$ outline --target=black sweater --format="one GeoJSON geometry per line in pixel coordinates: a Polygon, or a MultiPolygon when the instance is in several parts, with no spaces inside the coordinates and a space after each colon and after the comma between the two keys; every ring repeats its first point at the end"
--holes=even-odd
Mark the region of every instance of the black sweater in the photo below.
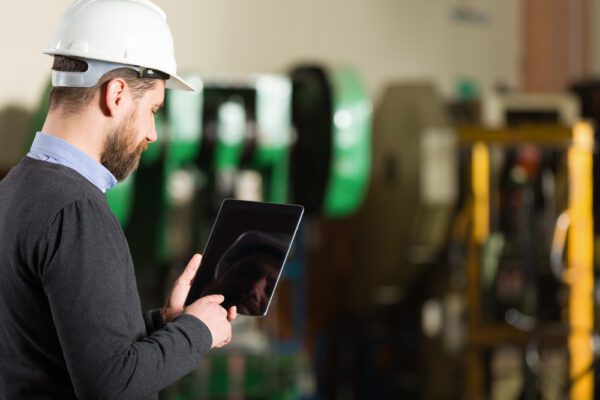
{"type": "Polygon", "coordinates": [[[25,157],[0,184],[0,399],[58,399],[81,398],[123,399],[156,398],[159,390],[173,383],[196,366],[211,346],[212,338],[207,326],[193,316],[183,315],[162,327],[150,326],[153,318],[143,318],[128,245],[118,222],[109,208],[104,194],[71,168],[25,157]]]}

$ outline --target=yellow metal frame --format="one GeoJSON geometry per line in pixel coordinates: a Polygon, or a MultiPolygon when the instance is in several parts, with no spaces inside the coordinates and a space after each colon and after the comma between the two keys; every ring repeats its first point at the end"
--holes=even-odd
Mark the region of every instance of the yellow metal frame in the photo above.
{"type": "Polygon", "coordinates": [[[592,156],[594,145],[593,126],[586,122],[580,122],[571,128],[556,126],[492,130],[473,126],[459,129],[460,144],[472,146],[471,172],[473,197],[473,241],[469,247],[467,296],[469,304],[468,327],[470,342],[467,353],[467,399],[484,399],[483,359],[481,349],[501,343],[525,343],[528,339],[526,335],[501,324],[483,324],[481,319],[480,276],[480,258],[481,246],[488,239],[490,227],[490,146],[495,144],[507,147],[529,143],[546,146],[568,148],[569,198],[568,216],[571,224],[567,244],[568,244],[566,280],[570,287],[568,317],[571,330],[568,337],[568,345],[570,356],[570,377],[573,382],[570,394],[571,400],[589,400],[593,398],[594,384],[593,372],[590,368],[593,361],[592,334],[594,321],[593,290],[593,254],[594,248],[592,194],[593,183],[592,156]]]}
{"type": "Polygon", "coordinates": [[[479,245],[483,245],[489,236],[490,206],[490,155],[488,145],[480,141],[474,144],[472,152],[472,181],[474,201],[474,227],[473,231],[475,240],[479,245]]]}
{"type": "Polygon", "coordinates": [[[569,207],[568,212],[571,223],[568,241],[568,271],[570,285],[569,302],[569,321],[571,329],[568,341],[570,356],[570,378],[575,380],[572,385],[570,394],[572,400],[587,400],[593,398],[594,386],[593,372],[590,368],[593,362],[592,333],[594,322],[593,288],[594,284],[593,269],[593,254],[594,250],[592,193],[593,187],[592,164],[592,156],[594,145],[594,135],[593,128],[589,123],[582,122],[575,125],[573,132],[573,143],[568,151],[569,189],[569,207]]]}

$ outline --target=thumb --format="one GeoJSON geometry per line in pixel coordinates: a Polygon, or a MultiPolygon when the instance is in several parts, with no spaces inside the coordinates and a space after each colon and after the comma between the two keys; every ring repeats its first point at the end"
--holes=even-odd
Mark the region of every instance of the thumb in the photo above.
{"type": "Polygon", "coordinates": [[[194,278],[201,262],[202,258],[201,254],[195,254],[190,260],[179,278],[181,283],[190,285],[194,278]]]}
{"type": "Polygon", "coordinates": [[[227,318],[229,321],[233,321],[237,316],[237,308],[236,306],[232,306],[228,311],[228,315],[227,318]]]}

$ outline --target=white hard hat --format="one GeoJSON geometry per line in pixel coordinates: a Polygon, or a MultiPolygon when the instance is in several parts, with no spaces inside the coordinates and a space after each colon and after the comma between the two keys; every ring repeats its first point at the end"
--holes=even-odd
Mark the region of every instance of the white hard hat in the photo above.
{"type": "Polygon", "coordinates": [[[66,11],[59,22],[48,48],[44,53],[51,55],[58,55],[80,59],[88,62],[88,71],[82,73],[53,71],[53,85],[86,87],[95,85],[102,74],[116,68],[134,66],[136,70],[144,69],[155,70],[171,76],[166,82],[166,88],[194,91],[192,87],[177,75],[177,66],[175,60],[172,35],[166,21],[166,15],[162,9],[148,0],[76,0],[66,11]]]}

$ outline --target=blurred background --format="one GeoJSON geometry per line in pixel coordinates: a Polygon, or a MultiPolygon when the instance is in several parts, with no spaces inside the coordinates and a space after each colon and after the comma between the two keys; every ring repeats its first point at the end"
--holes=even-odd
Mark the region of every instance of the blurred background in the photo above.
{"type": "MultiPolygon", "coordinates": [[[[267,317],[236,319],[232,344],[209,354],[197,370],[160,394],[163,399],[600,399],[598,317],[600,287],[596,282],[600,252],[599,206],[598,127],[600,120],[600,0],[155,0],[167,13],[180,70],[199,89],[196,94],[167,92],[164,112],[157,117],[159,140],[145,153],[137,172],[107,195],[129,241],[144,309],[161,306],[173,281],[193,253],[202,251],[223,198],[302,204],[307,211],[267,317]]],[[[47,107],[51,58],[42,54],[54,27],[70,0],[50,0],[32,3],[1,0],[0,43],[2,50],[0,98],[0,178],[25,155],[36,131],[42,127],[47,107]]]]}

